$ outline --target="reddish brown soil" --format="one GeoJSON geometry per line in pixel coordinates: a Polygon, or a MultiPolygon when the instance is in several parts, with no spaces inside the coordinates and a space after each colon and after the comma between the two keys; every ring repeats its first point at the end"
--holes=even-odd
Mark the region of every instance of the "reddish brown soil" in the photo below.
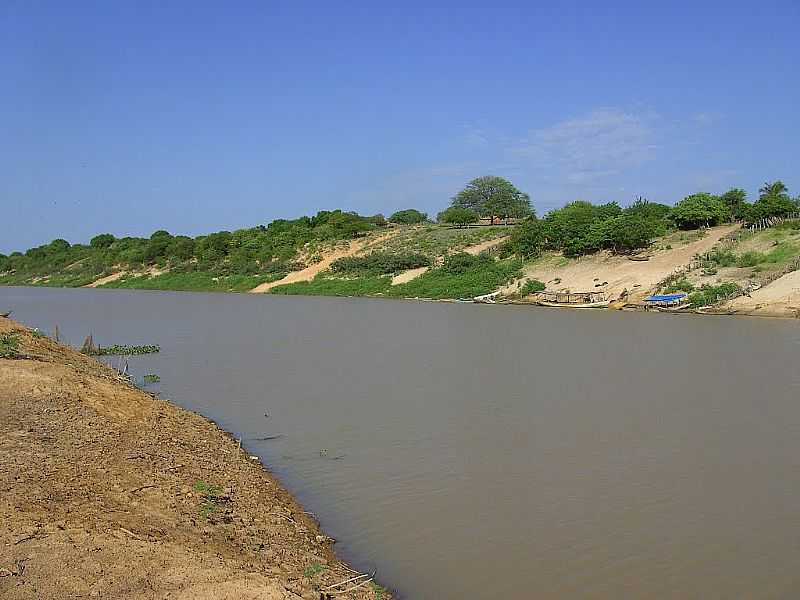
{"type": "Polygon", "coordinates": [[[7,600],[80,598],[207,599],[389,598],[371,583],[349,592],[329,596],[325,587],[355,576],[332,552],[332,542],[261,464],[247,456],[234,439],[206,419],[135,389],[99,362],[33,333],[8,319],[0,318],[0,336],[10,332],[18,338],[21,357],[0,360],[0,597],[7,600]],[[200,481],[215,487],[213,504],[202,510],[207,500],[200,481]]]}

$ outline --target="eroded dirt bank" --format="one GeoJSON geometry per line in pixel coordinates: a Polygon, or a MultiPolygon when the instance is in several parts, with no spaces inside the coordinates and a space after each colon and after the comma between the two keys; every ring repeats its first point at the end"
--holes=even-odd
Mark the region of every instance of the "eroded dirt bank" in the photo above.
{"type": "Polygon", "coordinates": [[[358,576],[334,556],[331,543],[314,521],[258,462],[250,458],[237,442],[210,421],[147,394],[120,380],[112,370],[70,349],[38,336],[12,321],[0,317],[0,336],[11,333],[18,342],[17,353],[25,358],[0,359],[0,597],[7,599],[115,598],[230,599],[390,598],[388,593],[361,578],[328,591],[326,587],[358,576]]]}

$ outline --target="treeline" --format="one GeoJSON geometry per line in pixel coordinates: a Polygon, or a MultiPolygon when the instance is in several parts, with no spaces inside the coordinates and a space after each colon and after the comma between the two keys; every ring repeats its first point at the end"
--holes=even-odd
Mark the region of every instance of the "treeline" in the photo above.
{"type": "Polygon", "coordinates": [[[292,220],[275,220],[267,225],[233,231],[222,231],[194,238],[172,234],[162,230],[154,232],[149,238],[126,237],[118,238],[108,233],[95,236],[88,245],[79,244],[71,245],[65,240],[57,239],[48,244],[30,249],[24,253],[16,252],[8,256],[0,254],[0,273],[12,272],[18,275],[55,273],[69,271],[89,276],[99,275],[117,265],[132,269],[153,265],[168,266],[174,271],[199,271],[220,275],[250,275],[288,271],[296,266],[291,263],[300,248],[309,243],[351,239],[388,223],[382,215],[367,217],[350,212],[336,211],[321,211],[312,217],[303,217],[292,220]]]}
{"type": "Polygon", "coordinates": [[[622,209],[616,202],[599,205],[578,201],[548,212],[542,220],[532,214],[514,229],[504,249],[505,255],[515,255],[525,258],[532,258],[547,250],[561,251],[568,256],[577,256],[607,249],[617,252],[628,252],[648,247],[654,239],[675,228],[687,230],[738,221],[753,223],[765,218],[789,216],[800,211],[800,198],[790,198],[786,185],[779,181],[765,184],[760,190],[759,197],[754,203],[748,203],[745,190],[733,189],[719,196],[707,193],[699,193],[688,196],[672,207],[639,199],[630,206],[622,209]]]}

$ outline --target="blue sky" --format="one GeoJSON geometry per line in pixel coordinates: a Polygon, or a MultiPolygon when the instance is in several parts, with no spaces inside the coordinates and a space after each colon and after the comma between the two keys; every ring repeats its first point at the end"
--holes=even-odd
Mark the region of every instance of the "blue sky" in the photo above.
{"type": "Polygon", "coordinates": [[[669,204],[692,192],[744,187],[752,197],[764,180],[784,179],[793,194],[800,192],[800,77],[800,2],[786,2],[393,2],[56,2],[4,0],[0,10],[0,252],[22,249],[61,237],[77,243],[105,230],[120,235],[147,235],[159,228],[189,235],[248,226],[338,207],[370,214],[414,206],[435,214],[468,179],[484,174],[504,175],[530,194],[539,214],[573,199],[627,203],[640,194],[669,204]]]}

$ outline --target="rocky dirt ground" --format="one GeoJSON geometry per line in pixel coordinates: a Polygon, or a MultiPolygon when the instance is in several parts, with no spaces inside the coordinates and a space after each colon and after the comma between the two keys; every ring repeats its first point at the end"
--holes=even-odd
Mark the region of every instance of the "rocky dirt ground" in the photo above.
{"type": "Polygon", "coordinates": [[[228,434],[206,419],[151,396],[122,381],[114,371],[89,358],[40,336],[7,319],[0,318],[0,336],[10,334],[19,342],[15,359],[0,358],[0,595],[4,600],[96,598],[171,599],[262,599],[273,600],[337,598],[386,599],[391,595],[365,577],[331,587],[359,575],[334,556],[331,540],[256,459],[252,460],[228,434]]]}

